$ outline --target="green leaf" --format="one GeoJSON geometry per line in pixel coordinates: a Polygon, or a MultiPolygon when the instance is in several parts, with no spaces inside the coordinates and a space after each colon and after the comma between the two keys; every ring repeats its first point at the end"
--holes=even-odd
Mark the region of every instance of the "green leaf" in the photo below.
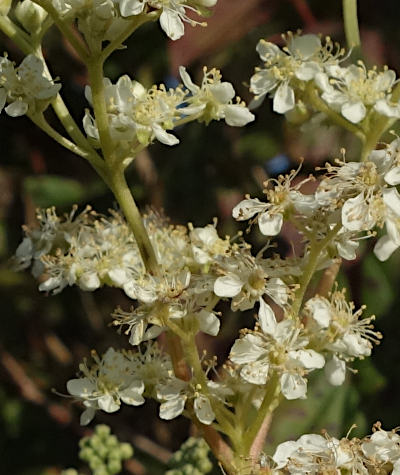
{"type": "Polygon", "coordinates": [[[85,199],[86,195],[85,187],[82,184],[75,180],[52,175],[45,176],[30,176],[26,177],[23,184],[24,192],[30,195],[36,206],[40,207],[61,206],[71,205],[75,203],[79,203],[85,199]]]}

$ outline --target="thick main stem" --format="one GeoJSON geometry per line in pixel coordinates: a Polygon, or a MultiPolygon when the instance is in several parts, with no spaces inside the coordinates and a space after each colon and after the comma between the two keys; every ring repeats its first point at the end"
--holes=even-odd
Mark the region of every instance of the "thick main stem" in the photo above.
{"type": "Polygon", "coordinates": [[[111,188],[126,219],[133,233],[141,255],[142,259],[147,271],[153,275],[159,274],[159,265],[152,245],[146,230],[144,226],[142,218],[126,181],[123,169],[118,167],[116,170],[110,170],[110,176],[111,188]]]}

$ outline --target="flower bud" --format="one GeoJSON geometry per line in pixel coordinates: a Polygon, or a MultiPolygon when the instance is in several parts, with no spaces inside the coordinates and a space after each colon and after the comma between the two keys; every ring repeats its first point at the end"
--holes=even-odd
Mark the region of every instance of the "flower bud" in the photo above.
{"type": "Polygon", "coordinates": [[[0,0],[0,15],[7,16],[10,9],[11,5],[11,0],[0,0]]]}
{"type": "Polygon", "coordinates": [[[16,5],[15,10],[15,15],[18,20],[24,28],[24,29],[30,33],[34,33],[38,30],[46,18],[47,17],[47,13],[43,8],[29,0],[23,0],[16,5]]]}

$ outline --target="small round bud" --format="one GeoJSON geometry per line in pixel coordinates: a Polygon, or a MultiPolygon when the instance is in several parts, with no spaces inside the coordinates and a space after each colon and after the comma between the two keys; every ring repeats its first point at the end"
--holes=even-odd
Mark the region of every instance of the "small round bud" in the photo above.
{"type": "Polygon", "coordinates": [[[119,449],[121,457],[121,458],[125,460],[130,458],[132,457],[134,452],[132,447],[131,444],[127,443],[121,443],[119,449]]]}
{"type": "Polygon", "coordinates": [[[18,20],[24,28],[24,29],[30,33],[35,33],[40,27],[47,16],[47,12],[43,8],[29,0],[24,0],[18,3],[15,8],[15,14],[18,20]]]}
{"type": "Polygon", "coordinates": [[[106,438],[111,434],[111,430],[110,427],[104,424],[100,424],[95,427],[95,433],[100,437],[105,439],[106,438]]]}

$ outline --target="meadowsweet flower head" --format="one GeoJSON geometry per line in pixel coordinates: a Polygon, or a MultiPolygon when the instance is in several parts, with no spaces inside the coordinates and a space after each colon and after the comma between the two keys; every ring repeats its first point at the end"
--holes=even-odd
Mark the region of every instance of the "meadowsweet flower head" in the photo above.
{"type": "Polygon", "coordinates": [[[370,356],[373,344],[378,344],[382,337],[380,333],[375,331],[372,323],[374,316],[366,318],[360,318],[365,308],[364,306],[356,311],[353,303],[346,300],[344,289],[332,293],[329,300],[323,297],[317,296],[309,300],[305,305],[306,327],[311,346],[331,357],[325,368],[328,379],[333,385],[339,385],[343,383],[345,378],[346,363],[355,359],[370,356]]]}
{"type": "Polygon", "coordinates": [[[16,117],[21,116],[27,113],[33,114],[42,112],[46,109],[50,102],[57,94],[61,88],[61,84],[55,84],[50,80],[45,77],[43,60],[31,54],[26,56],[19,66],[15,68],[14,64],[5,57],[0,58],[0,112],[5,106],[5,112],[12,117],[16,117]]]}
{"type": "Polygon", "coordinates": [[[126,404],[137,406],[143,404],[145,400],[142,395],[144,388],[143,382],[138,379],[128,358],[121,353],[111,348],[100,358],[97,354],[93,353],[94,364],[89,368],[86,362],[80,364],[80,369],[82,376],[76,379],[69,380],[67,384],[67,389],[70,394],[76,398],[82,401],[86,409],[81,416],[81,424],[86,425],[92,420],[95,414],[96,410],[100,409],[106,412],[110,413],[118,411],[122,401],[126,404]]]}
{"type": "Polygon", "coordinates": [[[316,75],[316,83],[322,91],[321,98],[331,107],[339,112],[348,120],[353,123],[358,123],[362,121],[370,110],[374,110],[383,115],[390,117],[400,117],[400,105],[396,102],[392,102],[391,97],[392,88],[395,82],[396,78],[395,72],[385,67],[382,71],[378,71],[376,67],[368,71],[363,63],[360,60],[357,65],[351,65],[345,68],[337,66],[329,68],[326,72],[321,72],[316,75]]]}
{"type": "Polygon", "coordinates": [[[217,120],[224,119],[227,124],[231,126],[243,126],[254,120],[255,116],[248,110],[243,101],[238,97],[234,103],[235,91],[231,83],[225,81],[221,81],[222,77],[220,71],[214,68],[209,71],[206,67],[202,70],[204,74],[201,86],[195,85],[184,67],[180,67],[180,74],[184,85],[191,94],[187,101],[187,105],[182,112],[188,115],[195,115],[199,121],[203,121],[207,124],[213,120],[217,120]]]}
{"type": "Polygon", "coordinates": [[[295,321],[287,318],[277,323],[273,310],[260,298],[260,308],[258,316],[258,324],[255,330],[247,333],[240,339],[235,342],[231,350],[230,358],[233,362],[242,366],[240,374],[242,378],[253,384],[262,385],[267,384],[271,372],[279,375],[282,394],[288,399],[305,398],[307,389],[307,381],[304,376],[312,370],[323,367],[325,363],[324,357],[314,350],[307,348],[308,340],[303,331],[302,327],[295,321]]]}
{"type": "Polygon", "coordinates": [[[273,97],[273,111],[280,113],[285,113],[294,109],[298,100],[298,92],[304,91],[307,83],[315,78],[316,74],[324,70],[327,65],[336,65],[345,52],[336,44],[332,43],[331,39],[327,37],[324,45],[318,36],[313,34],[301,35],[294,35],[290,32],[285,38],[286,46],[282,49],[272,43],[261,39],[257,46],[257,51],[264,63],[264,67],[256,69],[256,73],[251,77],[250,89],[255,95],[254,107],[260,104],[268,93],[273,97]]]}

